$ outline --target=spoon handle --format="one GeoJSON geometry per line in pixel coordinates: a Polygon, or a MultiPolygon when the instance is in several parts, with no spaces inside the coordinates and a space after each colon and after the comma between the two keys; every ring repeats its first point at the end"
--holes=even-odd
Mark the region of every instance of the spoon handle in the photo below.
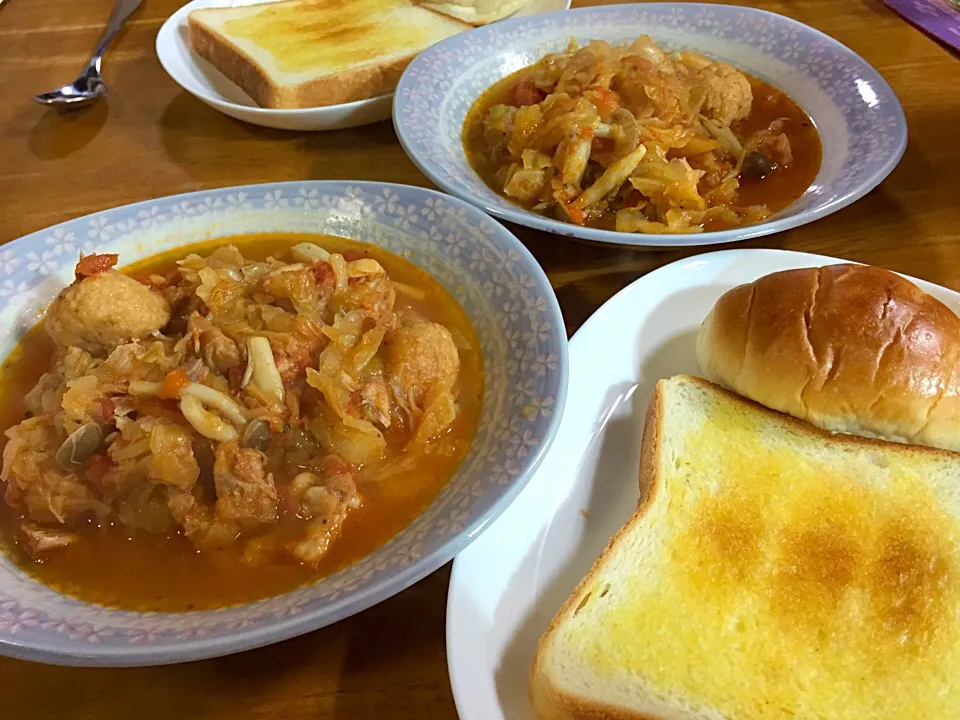
{"type": "Polygon", "coordinates": [[[115,37],[129,17],[140,7],[142,0],[118,0],[113,9],[106,26],[99,40],[89,64],[96,66],[98,70],[100,61],[109,44],[115,37]]]}

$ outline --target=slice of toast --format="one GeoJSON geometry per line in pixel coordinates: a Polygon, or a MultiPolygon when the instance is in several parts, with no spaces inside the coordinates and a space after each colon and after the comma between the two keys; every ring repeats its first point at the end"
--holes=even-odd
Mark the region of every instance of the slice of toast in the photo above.
{"type": "Polygon", "coordinates": [[[404,69],[420,51],[441,40],[472,28],[467,24],[420,7],[409,0],[284,0],[278,2],[232,7],[203,8],[192,12],[187,16],[192,49],[240,87],[261,107],[277,109],[326,106],[366,99],[394,90],[404,69]]]}
{"type": "Polygon", "coordinates": [[[830,434],[747,401],[701,379],[677,376],[659,383],[649,406],[643,440],[640,505],[554,619],[540,643],[531,674],[531,692],[539,717],[546,719],[849,720],[954,719],[960,711],[960,457],[947,451],[830,434]]]}

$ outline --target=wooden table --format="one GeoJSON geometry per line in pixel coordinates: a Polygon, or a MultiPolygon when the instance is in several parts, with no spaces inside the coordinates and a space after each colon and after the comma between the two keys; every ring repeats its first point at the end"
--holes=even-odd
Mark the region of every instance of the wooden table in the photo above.
{"type": "MultiPolygon", "coordinates": [[[[80,68],[102,28],[114,0],[10,0],[0,11],[0,133],[0,244],[49,225],[114,206],[163,195],[245,183],[310,179],[371,179],[422,185],[429,184],[402,152],[389,123],[333,133],[301,134],[267,130],[232,121],[184,93],[164,74],[153,52],[156,31],[182,0],[148,0],[121,36],[103,64],[111,98],[81,114],[63,118],[30,102],[31,94],[68,82],[80,68]]],[[[444,610],[449,573],[447,566],[397,597],[340,624],[278,645],[226,658],[178,666],[127,670],[55,668],[0,658],[0,717],[6,719],[182,720],[207,717],[233,720],[323,718],[456,718],[446,667],[444,610]]],[[[830,34],[864,57],[886,77],[903,103],[910,130],[910,142],[900,165],[880,187],[852,206],[807,227],[753,241],[749,245],[819,252],[892,268],[960,290],[960,233],[957,226],[960,102],[960,65],[955,57],[874,0],[763,0],[756,5],[790,16],[830,34]]],[[[512,228],[544,265],[559,296],[570,334],[615,292],[645,272],[696,251],[649,252],[609,249],[568,241],[520,228],[512,228]]]]}

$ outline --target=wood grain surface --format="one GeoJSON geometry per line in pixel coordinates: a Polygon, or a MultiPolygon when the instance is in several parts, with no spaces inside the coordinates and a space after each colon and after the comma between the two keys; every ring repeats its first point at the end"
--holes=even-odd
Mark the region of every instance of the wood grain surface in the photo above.
{"type": "MultiPolygon", "coordinates": [[[[430,185],[403,153],[389,123],[331,133],[287,133],[245,125],[217,113],[178,88],[163,72],[153,50],[158,28],[183,0],[146,0],[103,61],[110,98],[81,113],[64,117],[30,102],[31,95],[70,82],[85,61],[108,16],[114,0],[8,0],[0,13],[0,244],[49,225],[114,206],[169,194],[247,183],[307,179],[361,179],[430,185]]],[[[184,720],[190,718],[296,720],[310,718],[456,718],[443,649],[448,566],[391,600],[335,626],[271,647],[220,659],[169,667],[121,670],[56,668],[0,658],[0,715],[3,719],[184,720]]],[[[806,227],[742,244],[817,252],[887,267],[960,290],[960,233],[958,229],[960,61],[874,0],[765,0],[754,5],[795,18],[834,37],[864,57],[887,78],[905,108],[911,138],[902,162],[882,185],[854,205],[806,227]]],[[[605,248],[511,227],[543,264],[558,294],[570,333],[615,292],[649,270],[697,251],[645,252],[605,248]]]]}

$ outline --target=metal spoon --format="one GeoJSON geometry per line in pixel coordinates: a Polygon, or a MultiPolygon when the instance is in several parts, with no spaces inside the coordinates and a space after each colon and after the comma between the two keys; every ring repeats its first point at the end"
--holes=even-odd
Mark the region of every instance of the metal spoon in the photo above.
{"type": "Polygon", "coordinates": [[[35,95],[34,100],[39,103],[49,105],[74,108],[86,105],[107,94],[107,88],[100,74],[100,69],[102,57],[108,46],[120,30],[126,21],[141,5],[142,0],[118,0],[112,11],[106,27],[98,42],[96,49],[80,75],[73,83],[51,91],[35,95]]]}

